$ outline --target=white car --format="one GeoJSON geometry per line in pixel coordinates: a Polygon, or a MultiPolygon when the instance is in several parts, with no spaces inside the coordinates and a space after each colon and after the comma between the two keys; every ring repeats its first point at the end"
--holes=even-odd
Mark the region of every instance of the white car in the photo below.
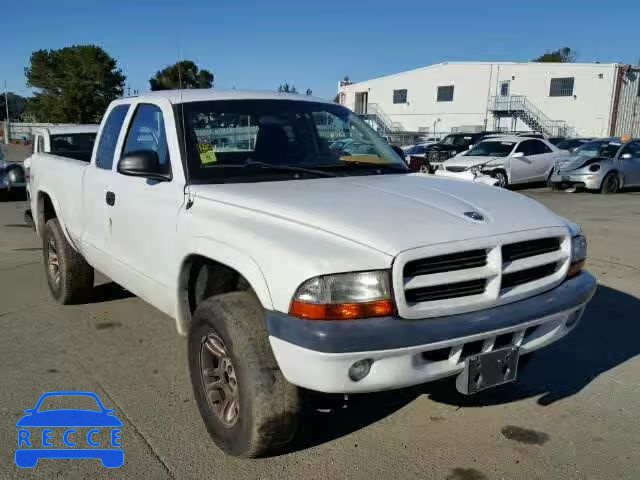
{"type": "Polygon", "coordinates": [[[440,169],[436,171],[436,175],[469,179],[469,172],[474,176],[480,174],[489,175],[496,179],[498,187],[506,187],[511,185],[545,181],[549,181],[555,163],[559,158],[567,156],[568,152],[560,150],[545,139],[523,137],[519,136],[503,136],[482,141],[475,145],[469,150],[460,155],[445,161],[440,169]]]}
{"type": "MultiPolygon", "coordinates": [[[[301,389],[332,393],[359,393],[390,390],[453,376],[460,393],[468,394],[515,380],[519,366],[534,352],[573,331],[596,288],[595,277],[583,270],[587,242],[579,227],[531,199],[509,191],[412,173],[392,148],[357,115],[341,105],[307,96],[211,89],[160,91],[114,101],[105,113],[90,163],[39,153],[32,158],[32,206],[43,247],[44,269],[52,297],[61,304],[81,302],[93,291],[94,268],[173,318],[178,332],[187,337],[190,378],[198,408],[211,437],[225,452],[242,457],[265,455],[286,444],[294,435],[301,412],[301,389]],[[331,150],[328,140],[340,134],[355,141],[331,150]],[[237,139],[238,148],[220,147],[222,137],[237,139]]],[[[147,337],[153,341],[155,327],[151,322],[147,337]]]]}

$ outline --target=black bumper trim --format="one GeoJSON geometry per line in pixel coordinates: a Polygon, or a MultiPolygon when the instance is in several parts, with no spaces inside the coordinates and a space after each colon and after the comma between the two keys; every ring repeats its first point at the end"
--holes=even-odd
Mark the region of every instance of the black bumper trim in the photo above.
{"type": "Polygon", "coordinates": [[[305,348],[326,353],[338,353],[383,350],[429,344],[506,328],[516,327],[521,324],[579,307],[590,300],[596,289],[596,278],[586,271],[551,290],[524,300],[488,309],[462,314],[415,320],[390,317],[340,321],[317,321],[300,319],[280,312],[270,311],[266,314],[267,327],[269,335],[305,348]]]}

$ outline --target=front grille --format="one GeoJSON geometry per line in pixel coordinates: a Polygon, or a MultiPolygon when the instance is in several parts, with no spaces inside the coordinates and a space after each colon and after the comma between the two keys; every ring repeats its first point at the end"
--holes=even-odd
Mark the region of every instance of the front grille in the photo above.
{"type": "Polygon", "coordinates": [[[481,279],[433,286],[411,289],[406,291],[406,300],[412,303],[425,302],[463,297],[473,295],[478,295],[484,293],[486,286],[486,279],[481,279]]]}
{"type": "Polygon", "coordinates": [[[561,238],[554,237],[552,238],[544,238],[503,245],[502,250],[502,258],[504,263],[520,259],[552,252],[559,250],[561,243],[561,238]]]}
{"type": "Polygon", "coordinates": [[[461,172],[466,170],[468,168],[464,166],[445,166],[446,170],[452,172],[461,172]]]}
{"type": "Polygon", "coordinates": [[[412,261],[407,263],[404,268],[403,277],[413,277],[423,275],[481,267],[486,265],[487,257],[487,253],[485,249],[479,249],[468,251],[436,256],[412,261]]]}
{"type": "Polygon", "coordinates": [[[511,288],[520,285],[540,279],[553,274],[557,270],[558,266],[556,263],[552,263],[503,275],[501,285],[501,289],[511,288]]]}
{"type": "Polygon", "coordinates": [[[527,232],[499,235],[453,242],[449,254],[442,244],[409,250],[398,255],[394,262],[393,277],[398,313],[404,318],[422,318],[460,313],[489,308],[525,298],[557,286],[565,277],[570,261],[570,238],[563,227],[551,227],[538,234],[540,238],[534,238],[527,232]]]}

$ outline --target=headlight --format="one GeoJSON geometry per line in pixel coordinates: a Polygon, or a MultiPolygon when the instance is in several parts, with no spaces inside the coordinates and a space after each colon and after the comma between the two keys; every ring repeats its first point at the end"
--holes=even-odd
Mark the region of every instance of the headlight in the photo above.
{"type": "Polygon", "coordinates": [[[314,277],[304,282],[297,290],[292,300],[289,313],[300,318],[319,320],[346,320],[359,318],[378,317],[393,314],[395,308],[391,297],[390,274],[387,270],[346,273],[314,277]]]}
{"type": "Polygon", "coordinates": [[[577,275],[581,271],[584,266],[585,261],[587,256],[587,241],[585,236],[581,234],[572,237],[571,256],[571,263],[568,275],[569,277],[577,275]]]}

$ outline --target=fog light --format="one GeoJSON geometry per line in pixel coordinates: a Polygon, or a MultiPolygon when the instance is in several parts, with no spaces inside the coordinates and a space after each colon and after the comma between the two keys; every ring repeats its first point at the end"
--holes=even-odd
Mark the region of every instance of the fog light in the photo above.
{"type": "Polygon", "coordinates": [[[569,317],[565,323],[566,328],[570,328],[574,326],[578,321],[581,315],[582,311],[582,309],[581,309],[571,313],[569,317]]]}
{"type": "Polygon", "coordinates": [[[373,360],[369,359],[365,359],[355,362],[350,368],[348,374],[350,379],[356,382],[361,380],[369,374],[370,370],[373,360]]]}

